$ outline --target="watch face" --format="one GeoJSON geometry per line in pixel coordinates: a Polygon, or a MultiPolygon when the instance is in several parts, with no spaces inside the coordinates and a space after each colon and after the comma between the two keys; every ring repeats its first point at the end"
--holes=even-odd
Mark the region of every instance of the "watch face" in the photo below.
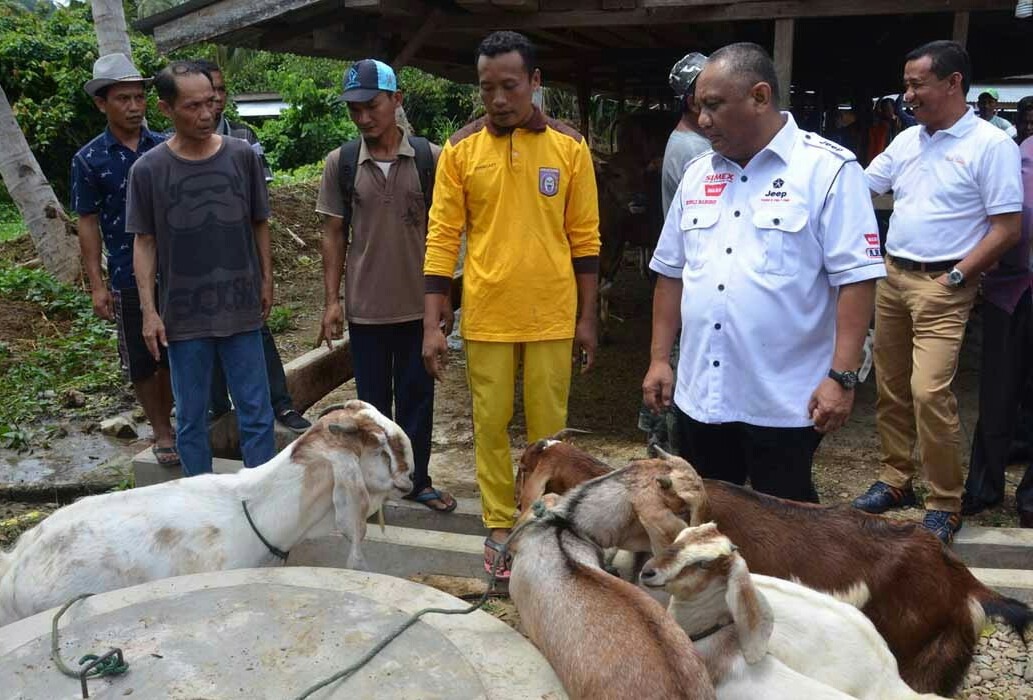
{"type": "Polygon", "coordinates": [[[956,285],[960,284],[964,280],[964,276],[962,272],[956,269],[952,269],[948,274],[948,281],[952,284],[956,285]]]}

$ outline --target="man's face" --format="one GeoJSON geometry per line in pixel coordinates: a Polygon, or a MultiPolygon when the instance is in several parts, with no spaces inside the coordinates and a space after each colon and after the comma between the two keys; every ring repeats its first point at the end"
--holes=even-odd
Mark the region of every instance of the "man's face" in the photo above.
{"type": "Polygon", "coordinates": [[[481,55],[477,62],[480,96],[486,110],[488,118],[495,127],[502,129],[514,128],[527,120],[533,112],[532,95],[540,84],[540,72],[536,68],[530,76],[521,55],[517,50],[491,57],[481,55]]]}
{"type": "Polygon", "coordinates": [[[949,120],[952,112],[952,103],[954,98],[962,88],[962,78],[960,73],[953,73],[941,79],[932,71],[932,60],[928,55],[906,63],[904,73],[904,101],[912,108],[914,117],[920,124],[937,127],[949,120]]]}
{"type": "Polygon", "coordinates": [[[110,86],[105,97],[94,97],[94,101],[99,110],[104,113],[110,126],[117,130],[127,132],[134,132],[140,129],[145,115],[146,107],[146,96],[144,87],[142,82],[120,82],[110,86]]]}
{"type": "Polygon", "coordinates": [[[397,129],[396,110],[402,103],[402,92],[389,93],[381,91],[372,99],[366,102],[348,102],[347,106],[351,119],[359,130],[363,138],[369,141],[377,141],[385,135],[390,129],[397,129]]]}
{"type": "Polygon", "coordinates": [[[749,86],[729,70],[724,62],[708,63],[697,79],[695,86],[695,95],[699,110],[699,126],[715,151],[734,161],[741,162],[748,161],[756,152],[754,143],[759,119],[769,107],[770,92],[765,83],[749,86]]]}
{"type": "Polygon", "coordinates": [[[227,101],[227,93],[223,76],[221,71],[211,71],[211,79],[212,87],[215,96],[214,107],[215,112],[214,117],[216,125],[222,117],[227,101]]]}
{"type": "Polygon", "coordinates": [[[979,115],[983,119],[988,120],[993,117],[997,110],[997,101],[988,95],[984,95],[978,100],[977,104],[979,115]]]}
{"type": "Polygon", "coordinates": [[[204,74],[186,74],[175,78],[178,91],[174,104],[169,104],[163,100],[159,102],[159,106],[164,114],[172,120],[176,133],[186,138],[201,140],[211,135],[215,127],[215,94],[210,80],[204,74]]]}
{"type": "Polygon", "coordinates": [[[1020,143],[1027,138],[1033,135],[1033,109],[1028,109],[1017,121],[1016,127],[1017,133],[1017,139],[1020,143]]]}

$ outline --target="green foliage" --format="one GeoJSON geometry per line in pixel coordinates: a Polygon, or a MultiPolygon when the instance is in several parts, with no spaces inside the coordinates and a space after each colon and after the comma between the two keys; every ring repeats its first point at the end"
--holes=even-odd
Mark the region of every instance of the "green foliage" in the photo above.
{"type": "Polygon", "coordinates": [[[469,121],[481,106],[476,87],[449,81],[410,67],[399,70],[399,86],[403,93],[406,114],[416,134],[425,136],[440,145],[453,133],[469,121]]]}
{"type": "Polygon", "coordinates": [[[267,325],[271,333],[275,334],[279,334],[295,328],[294,312],[292,308],[287,306],[275,306],[271,311],[267,320],[267,325]]]}
{"type": "MultiPolygon", "coordinates": [[[[105,127],[105,120],[82,87],[92,76],[92,65],[97,57],[97,43],[88,3],[73,1],[67,7],[51,11],[21,12],[0,4],[0,84],[12,105],[15,116],[44,172],[62,200],[67,200],[70,161],[76,150],[91,139],[105,127]]],[[[163,64],[151,39],[132,33],[131,42],[136,65],[146,75],[155,73],[163,64]]],[[[151,129],[166,129],[169,123],[158,111],[152,94],[147,116],[151,129]]]]}
{"type": "Polygon", "coordinates": [[[276,183],[278,186],[317,181],[321,178],[326,160],[320,160],[320,161],[300,166],[296,168],[274,173],[276,183]]]}
{"type": "Polygon", "coordinates": [[[339,92],[336,88],[319,87],[312,78],[306,77],[299,80],[297,76],[285,75],[277,77],[278,88],[285,101],[291,105],[276,119],[269,120],[259,127],[258,133],[273,170],[292,169],[321,160],[332,150],[346,141],[356,138],[358,132],[348,116],[345,108],[337,99],[339,92]]]}
{"type": "Polygon", "coordinates": [[[73,388],[89,394],[97,392],[117,396],[122,383],[118,362],[116,332],[112,325],[94,316],[90,297],[78,290],[58,282],[45,271],[0,265],[0,301],[30,302],[39,306],[42,313],[35,339],[9,339],[0,350],[0,444],[11,447],[25,447],[32,441],[34,433],[28,426],[37,418],[53,413],[60,407],[62,394],[73,388]]]}
{"type": "MultiPolygon", "coordinates": [[[[16,207],[11,201],[0,198],[0,243],[19,237],[26,232],[24,224],[16,207]]],[[[2,354],[0,354],[0,361],[2,361],[2,354]]]]}

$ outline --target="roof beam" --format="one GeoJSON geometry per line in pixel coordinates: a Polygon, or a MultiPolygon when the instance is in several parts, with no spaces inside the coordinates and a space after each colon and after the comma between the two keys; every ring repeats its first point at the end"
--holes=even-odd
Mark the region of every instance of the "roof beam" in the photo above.
{"type": "Polygon", "coordinates": [[[325,5],[330,9],[343,7],[343,0],[278,0],[274,3],[257,3],[252,0],[223,0],[154,27],[154,37],[159,51],[166,52],[188,45],[212,39],[260,22],[264,22],[316,4],[325,5]]]}

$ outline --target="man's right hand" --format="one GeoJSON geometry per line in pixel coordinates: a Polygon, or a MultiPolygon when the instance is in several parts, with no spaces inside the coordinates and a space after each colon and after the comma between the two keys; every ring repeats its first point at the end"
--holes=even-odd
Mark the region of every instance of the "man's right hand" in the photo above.
{"type": "Polygon", "coordinates": [[[668,360],[660,361],[652,360],[642,385],[644,403],[655,415],[670,407],[672,403],[674,384],[674,372],[668,360]]]}
{"type": "Polygon", "coordinates": [[[114,303],[113,298],[109,290],[105,287],[97,287],[91,292],[93,311],[97,317],[110,321],[114,321],[114,303]]]}
{"type": "Polygon", "coordinates": [[[157,312],[152,311],[143,313],[143,329],[142,333],[148,349],[155,361],[160,361],[160,347],[169,347],[163,322],[157,312]]]}
{"type": "Polygon", "coordinates": [[[427,372],[436,380],[440,381],[444,380],[444,371],[447,365],[448,353],[446,337],[441,328],[436,327],[428,329],[425,325],[422,350],[423,361],[427,372]]]}
{"type": "Polygon", "coordinates": [[[342,337],[343,331],[343,312],[341,304],[337,301],[326,306],[322,320],[320,334],[316,344],[316,348],[325,341],[329,351],[333,349],[332,343],[333,339],[342,337]]]}

